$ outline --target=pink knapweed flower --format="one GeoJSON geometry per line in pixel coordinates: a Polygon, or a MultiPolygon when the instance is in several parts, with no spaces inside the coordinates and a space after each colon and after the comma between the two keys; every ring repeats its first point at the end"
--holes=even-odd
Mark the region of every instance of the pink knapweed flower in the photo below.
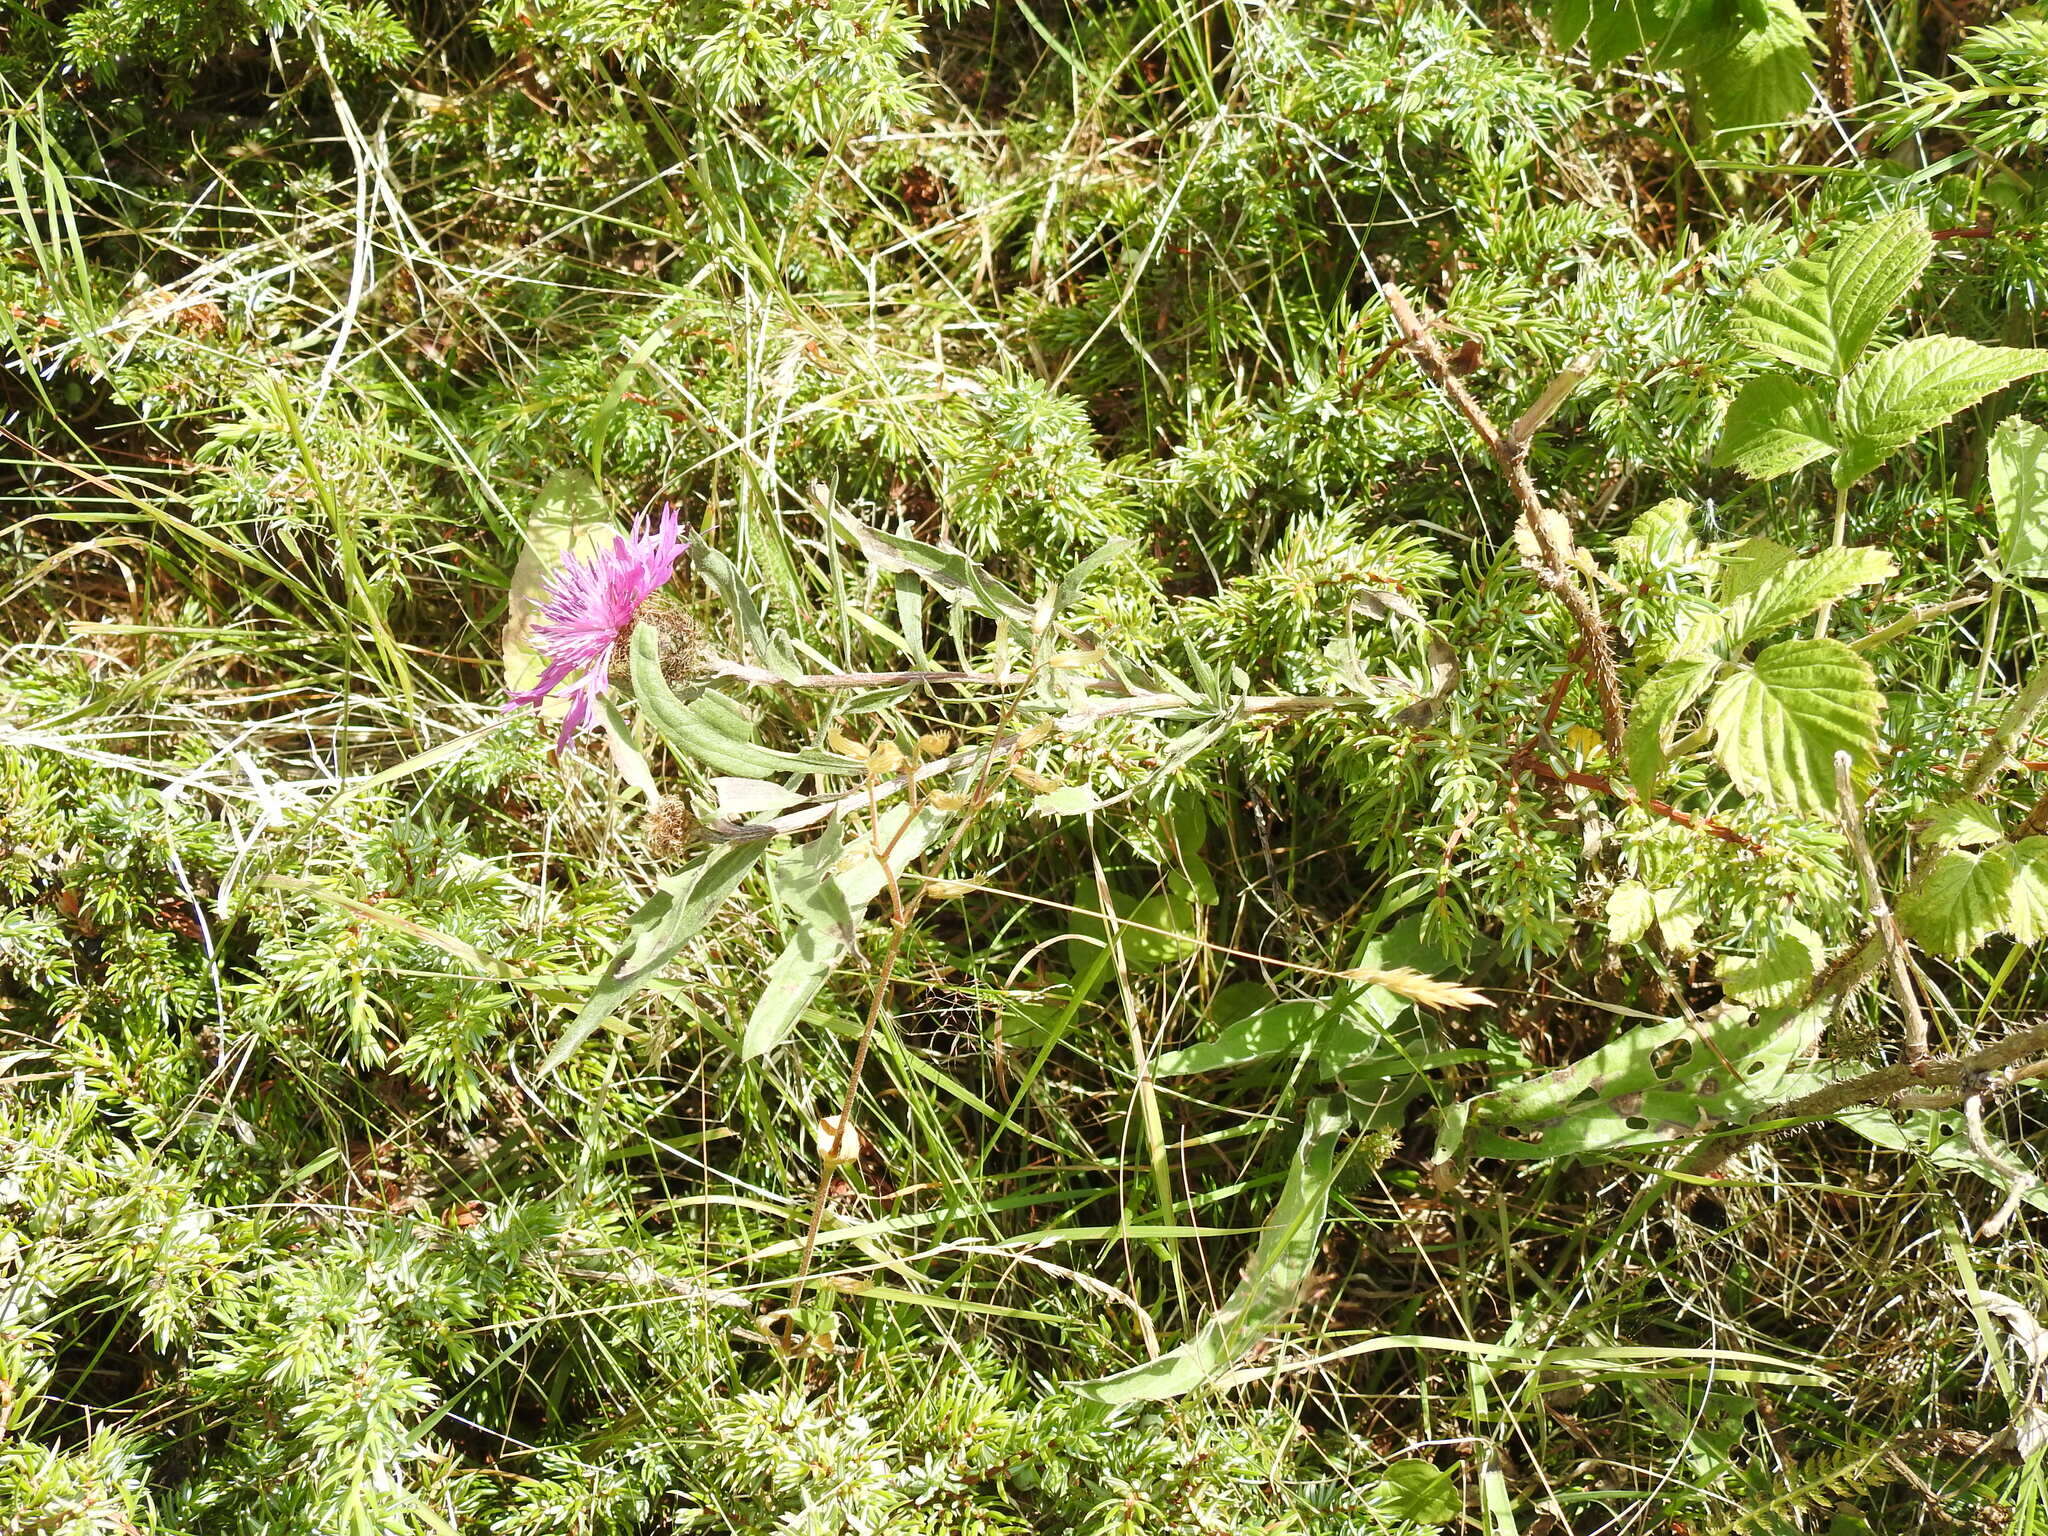
{"type": "Polygon", "coordinates": [[[628,642],[636,617],[648,599],[671,579],[685,547],[674,506],[664,505],[658,523],[650,530],[644,513],[626,534],[584,559],[570,553],[547,583],[540,616],[529,631],[536,649],[549,663],[533,687],[510,694],[506,710],[537,705],[578,671],[583,675],[573,684],[571,701],[554,748],[562,752],[586,722],[609,685],[611,665],[617,648],[628,642]]]}

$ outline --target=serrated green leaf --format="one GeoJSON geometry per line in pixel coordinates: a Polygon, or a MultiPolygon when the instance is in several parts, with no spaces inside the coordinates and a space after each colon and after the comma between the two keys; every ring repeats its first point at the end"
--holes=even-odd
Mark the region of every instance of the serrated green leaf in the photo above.
{"type": "Polygon", "coordinates": [[[1878,720],[1884,702],[1869,664],[1851,648],[1831,639],[1785,641],[1770,647],[1726,677],[1709,702],[1705,718],[1715,735],[1715,754],[1741,792],[1808,809],[1826,809],[1835,804],[1833,753],[1845,750],[1860,771],[1872,764],[1878,737],[1878,720]]]}
{"type": "Polygon", "coordinates": [[[2048,837],[2034,836],[2022,840],[2011,849],[2014,878],[2010,893],[2009,927],[2015,938],[2024,944],[2034,944],[2048,933],[2048,837]]]}
{"type": "Polygon", "coordinates": [[[1270,1333],[1296,1305],[1317,1258],[1329,1197],[1339,1166],[1337,1143],[1350,1120],[1333,1099],[1323,1099],[1311,1106],[1282,1195],[1266,1224],[1244,1275],[1224,1305],[1202,1322],[1192,1338],[1154,1360],[1076,1388],[1082,1395],[1104,1403],[1156,1401],[1182,1395],[1212,1381],[1270,1333]]]}
{"type": "Polygon", "coordinates": [[[1950,848],[1938,854],[1931,870],[1900,902],[1897,917],[1906,934],[1923,947],[1937,954],[1967,955],[1992,934],[2007,927],[2013,914],[2012,891],[2015,870],[2010,848],[2003,844],[1985,849],[1950,848]]]}
{"type": "Polygon", "coordinates": [[[1700,108],[1708,126],[1718,134],[1735,134],[1775,127],[1803,113],[1812,103],[1811,67],[1812,29],[1793,0],[1760,0],[1765,14],[1762,26],[1746,26],[1739,20],[1686,47],[1681,58],[1697,89],[1700,108]]]}
{"type": "Polygon", "coordinates": [[[2005,836],[2005,828],[1997,813],[1990,807],[1976,801],[1938,806],[1927,815],[1927,825],[1920,838],[1921,843],[1932,846],[1981,846],[2002,841],[2005,836]]]}
{"type": "Polygon", "coordinates": [[[1833,474],[1837,487],[1850,485],[1884,462],[1892,453],[2013,381],[2048,368],[2048,350],[1984,346],[1960,337],[1935,335],[1899,343],[1867,359],[1845,381],[1838,405],[1843,446],[1833,474]]]}
{"type": "Polygon", "coordinates": [[[1731,604],[1752,592],[1773,574],[1798,557],[1796,550],[1767,537],[1756,535],[1720,552],[1715,594],[1722,604],[1731,604]]]}
{"type": "Polygon", "coordinates": [[[1849,371],[1885,317],[1918,280],[1933,254],[1923,215],[1913,210],[1853,227],[1841,236],[1824,256],[1792,260],[1752,283],[1737,305],[1736,324],[1739,333],[1758,350],[1798,367],[1833,378],[1849,371]]]}
{"type": "Polygon", "coordinates": [[[1656,919],[1655,904],[1649,887],[1641,881],[1625,880],[1618,883],[1609,896],[1606,909],[1606,922],[1609,941],[1614,944],[1629,944],[1637,942],[1646,936],[1656,919]]]}
{"type": "Polygon", "coordinates": [[[1831,547],[1812,556],[1784,561],[1730,607],[1725,618],[1728,644],[1737,649],[1797,621],[1862,586],[1885,580],[1896,574],[1897,566],[1889,554],[1873,547],[1831,547]]]}
{"type": "Polygon", "coordinates": [[[2048,576],[2048,430],[2014,415],[2003,422],[1992,436],[1988,469],[1999,535],[2001,564],[2009,575],[2037,578],[2048,576]]]}
{"type": "Polygon", "coordinates": [[[1809,387],[1789,375],[1771,374],[1751,380],[1732,402],[1726,416],[1716,454],[1717,462],[1733,466],[1751,479],[1766,479],[1789,473],[1837,451],[1834,434],[1822,402],[1809,387]]]}
{"type": "Polygon", "coordinates": [[[1682,660],[1668,663],[1639,689],[1629,711],[1622,745],[1630,778],[1639,795],[1648,796],[1663,772],[1676,723],[1707,689],[1718,672],[1715,662],[1682,660]]]}
{"type": "Polygon", "coordinates": [[[1721,966],[1721,981],[1726,995],[1762,1008],[1788,1005],[1801,997],[1825,960],[1825,947],[1819,935],[1798,920],[1784,917],[1769,926],[1751,957],[1721,966]]]}

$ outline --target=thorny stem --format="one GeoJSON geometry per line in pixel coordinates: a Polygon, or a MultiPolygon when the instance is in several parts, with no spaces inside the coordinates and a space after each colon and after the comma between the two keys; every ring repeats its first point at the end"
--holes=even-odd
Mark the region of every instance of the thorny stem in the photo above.
{"type": "MultiPolygon", "coordinates": [[[[1760,1124],[1824,1119],[1841,1110],[1863,1104],[1883,1103],[1918,1090],[1961,1087],[1989,1074],[2011,1072],[2012,1077],[2034,1076],[2044,1063],[2033,1059],[2048,1054],[2048,1022],[2038,1022],[1962,1058],[1949,1061],[1896,1062],[1822,1087],[1759,1116],[1760,1124]]],[[[1735,1155],[1757,1141],[1766,1132],[1747,1128],[1706,1143],[1679,1166],[1682,1173],[1696,1177],[1714,1175],[1735,1155]]],[[[1909,1107],[1920,1107],[1917,1092],[1909,1107]]]]}
{"type": "Polygon", "coordinates": [[[1552,517],[1526,467],[1527,443],[1514,435],[1502,433],[1452,369],[1424,323],[1395,286],[1379,285],[1408,350],[1426,376],[1441,389],[1483,442],[1507,480],[1521,511],[1521,520],[1540,558],[1539,581],[1556,595],[1577,628],[1603,720],[1603,733],[1611,760],[1623,762],[1624,707],[1610,638],[1587,593],[1574,577],[1565,550],[1553,539],[1552,517]]]}
{"type": "Polygon", "coordinates": [[[1834,754],[1834,773],[1842,828],[1853,855],[1874,932],[1889,962],[1894,993],[1904,1016],[1904,1059],[1909,1063],[1918,1062],[1928,1055],[1927,1024],[1919,1005],[1904,942],[1892,909],[1886,902],[1877,867],[1866,836],[1853,780],[1853,763],[1848,753],[1839,751],[1834,754]]]}

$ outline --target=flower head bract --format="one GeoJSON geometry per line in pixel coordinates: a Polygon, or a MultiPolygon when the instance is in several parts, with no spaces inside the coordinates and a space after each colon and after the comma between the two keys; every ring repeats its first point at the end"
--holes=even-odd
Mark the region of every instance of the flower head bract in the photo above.
{"type": "Polygon", "coordinates": [[[585,724],[608,687],[615,649],[628,642],[636,618],[648,599],[671,579],[685,547],[675,507],[666,505],[652,529],[643,514],[628,532],[583,558],[569,553],[546,585],[540,615],[530,631],[535,648],[548,663],[533,687],[511,693],[505,709],[537,705],[576,674],[582,673],[570,687],[570,701],[557,738],[556,751],[562,751],[585,724]]]}

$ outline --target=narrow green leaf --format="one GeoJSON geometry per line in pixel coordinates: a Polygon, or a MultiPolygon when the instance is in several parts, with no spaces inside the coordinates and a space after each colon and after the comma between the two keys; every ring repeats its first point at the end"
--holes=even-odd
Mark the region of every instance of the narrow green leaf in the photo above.
{"type": "Polygon", "coordinates": [[[1896,574],[1896,564],[1888,553],[1872,547],[1833,547],[1811,556],[1783,562],[1730,607],[1725,620],[1729,645],[1737,649],[1805,617],[1862,586],[1882,581],[1896,574]]]}
{"type": "Polygon", "coordinates": [[[757,663],[789,680],[806,672],[783,636],[770,630],[760,607],[735,566],[721,552],[703,541],[692,541],[689,551],[690,564],[714,589],[757,663]]]}
{"type": "Polygon", "coordinates": [[[981,611],[992,618],[1004,618],[1028,630],[1036,615],[1033,606],[962,553],[869,526],[837,510],[831,516],[841,532],[854,541],[880,569],[892,572],[911,572],[949,602],[981,611]]]}
{"type": "Polygon", "coordinates": [[[1789,375],[1768,374],[1749,381],[1731,404],[1723,425],[1716,458],[1753,479],[1768,479],[1789,473],[1837,451],[1834,435],[1823,404],[1810,388],[1789,375]]]}
{"type": "Polygon", "coordinates": [[[1892,453],[2011,382],[2048,368],[2048,350],[1983,346],[1963,338],[1943,335],[1904,341],[1870,357],[1845,380],[1838,408],[1843,445],[1833,476],[1838,487],[1850,485],[1884,462],[1892,453]]]}
{"type": "Polygon", "coordinates": [[[2048,576],[2048,430],[2014,415],[2002,423],[1992,437],[1988,470],[1999,534],[2001,562],[2007,574],[2033,578],[2048,576]]]}
{"type": "Polygon", "coordinates": [[[1296,1053],[1305,1047],[1322,1028],[1326,1005],[1306,1000],[1268,1006],[1223,1030],[1215,1039],[1158,1055],[1152,1069],[1161,1078],[1236,1069],[1296,1053]]]}
{"type": "Polygon", "coordinates": [[[635,629],[630,645],[630,661],[635,699],[650,722],[677,752],[723,775],[766,780],[792,773],[855,774],[865,772],[865,765],[839,754],[816,750],[789,753],[766,747],[753,740],[752,719],[737,703],[712,689],[693,690],[688,699],[677,694],[662,674],[661,635],[653,625],[643,624],[635,629]]]}
{"type": "Polygon", "coordinates": [[[617,1009],[652,982],[699,932],[760,860],[769,845],[765,840],[729,845],[712,853],[701,864],[662,879],[651,897],[631,916],[627,942],[618,950],[568,1029],[544,1059],[538,1071],[543,1077],[560,1067],[617,1009]]]}
{"type": "Polygon", "coordinates": [[[1242,1279],[1224,1305],[1203,1322],[1190,1340],[1152,1361],[1078,1387],[1081,1395],[1109,1404],[1163,1400],[1195,1390],[1220,1375],[1269,1334],[1295,1307],[1317,1259],[1329,1195],[1338,1171],[1337,1142],[1350,1121],[1334,1099],[1322,1099],[1312,1104],[1287,1182],[1242,1279]]]}
{"type": "Polygon", "coordinates": [[[1629,776],[1639,795],[1648,796],[1662,774],[1678,720],[1701,697],[1718,673],[1715,662],[1683,660],[1668,663],[1638,690],[1627,717],[1623,745],[1629,776]]]}
{"type": "Polygon", "coordinates": [[[1752,663],[1737,668],[1722,683],[1707,706],[1707,722],[1715,734],[1715,754],[1741,792],[1808,809],[1827,809],[1835,803],[1833,753],[1847,751],[1860,771],[1873,763],[1883,699],[1868,663],[1850,647],[1830,639],[1785,641],[1763,650],[1752,663]]]}

